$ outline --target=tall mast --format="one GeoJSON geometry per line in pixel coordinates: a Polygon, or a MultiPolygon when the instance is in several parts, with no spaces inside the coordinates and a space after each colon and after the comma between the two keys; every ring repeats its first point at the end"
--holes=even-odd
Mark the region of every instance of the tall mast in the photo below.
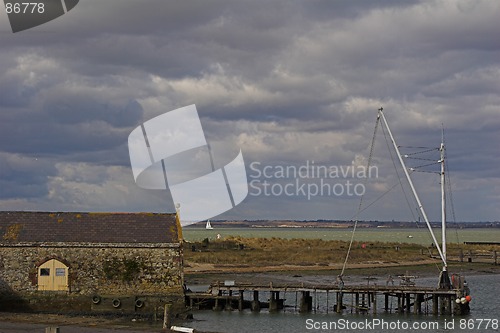
{"type": "MultiPolygon", "coordinates": [[[[426,213],[421,202],[411,179],[406,166],[402,157],[399,151],[398,145],[396,143],[388,124],[383,112],[383,108],[379,108],[379,117],[381,117],[388,132],[402,167],[404,172],[413,194],[418,205],[418,207],[424,219],[429,230],[434,243],[444,265],[443,270],[445,271],[447,266],[446,259],[441,248],[438,243],[429,221],[426,213]]],[[[445,248],[444,243],[443,244],[443,248],[445,248]]],[[[444,172],[442,176],[444,178],[444,172]]]]}
{"type": "MultiPolygon", "coordinates": [[[[445,156],[444,133],[444,128],[442,134],[442,138],[440,148],[440,157],[441,171],[440,175],[441,185],[441,192],[442,224],[442,252],[445,259],[446,259],[446,207],[445,184],[445,156]]],[[[443,269],[446,270],[446,260],[443,269]]]]}

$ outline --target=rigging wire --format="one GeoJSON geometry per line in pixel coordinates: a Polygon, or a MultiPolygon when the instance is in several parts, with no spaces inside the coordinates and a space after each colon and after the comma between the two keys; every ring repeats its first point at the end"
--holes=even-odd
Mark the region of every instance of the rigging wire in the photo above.
{"type": "Polygon", "coordinates": [[[415,170],[417,169],[434,165],[438,164],[439,163],[434,161],[433,163],[430,163],[413,167],[412,168],[411,167],[412,171],[423,172],[435,173],[440,174],[439,172],[435,171],[425,171],[415,170]]]}
{"type": "MultiPolygon", "coordinates": [[[[413,152],[414,153],[408,153],[404,155],[409,156],[420,154],[421,154],[434,151],[438,151],[440,149],[435,147],[433,148],[427,148],[426,150],[413,152]]],[[[416,149],[422,149],[426,147],[405,147],[403,148],[416,149]]],[[[397,146],[400,147],[402,146],[397,146]]]]}
{"type": "Polygon", "coordinates": [[[434,147],[430,147],[414,146],[406,146],[398,145],[398,148],[402,148],[415,149],[427,149],[429,151],[437,149],[434,147]]]}
{"type": "MultiPolygon", "coordinates": [[[[362,207],[364,195],[361,195],[359,204],[357,212],[355,216],[356,217],[353,228],[349,245],[340,275],[342,277],[345,271],[346,266],[351,252],[352,246],[354,240],[354,236],[357,226],[358,220],[357,218],[359,215],[362,207]]],[[[380,121],[380,115],[378,115],[377,118],[373,134],[372,139],[369,155],[367,162],[367,169],[368,171],[371,164],[375,142],[376,135],[377,131],[380,121]]],[[[368,178],[367,176],[364,180],[364,185],[366,185],[368,178]]]]}
{"type": "Polygon", "coordinates": [[[449,206],[451,210],[452,216],[452,220],[454,224],[457,242],[459,244],[460,242],[456,217],[454,206],[453,194],[452,187],[451,178],[448,164],[448,160],[446,154],[446,145],[444,133],[443,131],[443,143],[445,147],[445,160],[444,158],[446,172],[445,174],[447,186],[448,193],[447,197],[450,205],[449,206]]]}
{"type": "MultiPolygon", "coordinates": [[[[382,130],[388,149],[397,177],[406,201],[410,212],[413,218],[418,229],[420,229],[419,221],[415,216],[412,205],[409,200],[401,180],[401,177],[398,171],[390,144],[383,126],[382,125],[382,130]]],[[[405,158],[417,154],[430,152],[435,151],[440,149],[436,148],[428,148],[424,151],[411,153],[403,155],[405,158]]],[[[410,177],[413,172],[429,172],[431,171],[415,170],[420,167],[409,168],[410,174],[409,172],[410,177]]],[[[435,159],[428,159],[435,162],[428,164],[420,166],[421,167],[432,165],[436,165],[435,159]]],[[[433,244],[435,244],[431,236],[427,233],[428,240],[433,244]]],[[[419,149],[423,149],[427,147],[405,147],[408,148],[419,149]]],[[[417,214],[418,218],[422,217],[417,207],[417,214]]],[[[440,271],[440,267],[435,263],[437,270],[440,271]]],[[[432,255],[432,251],[428,248],[429,255],[432,255]]],[[[414,159],[421,159],[419,158],[411,158],[414,159]]],[[[402,148],[399,145],[398,148],[402,148]]],[[[440,246],[437,243],[436,246],[440,246]]],[[[435,173],[434,171],[430,173],[435,173]]]]}
{"type": "Polygon", "coordinates": [[[388,140],[387,135],[385,131],[384,126],[382,126],[382,130],[389,153],[400,185],[406,201],[412,215],[412,219],[416,220],[415,216],[413,212],[413,209],[410,203],[402,182],[401,177],[398,171],[395,160],[393,155],[392,150],[390,147],[390,144],[388,140]]]}
{"type": "Polygon", "coordinates": [[[375,199],[369,204],[362,209],[354,215],[353,216],[350,220],[354,220],[359,214],[363,212],[369,208],[381,199],[386,195],[392,191],[393,189],[399,185],[399,182],[394,184],[387,190],[375,199]]]}

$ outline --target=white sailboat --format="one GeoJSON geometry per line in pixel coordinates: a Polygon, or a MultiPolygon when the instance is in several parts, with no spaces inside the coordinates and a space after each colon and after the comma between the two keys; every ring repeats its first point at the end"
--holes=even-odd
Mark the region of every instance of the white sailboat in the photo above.
{"type": "Polygon", "coordinates": [[[207,220],[206,226],[205,229],[210,230],[214,229],[211,225],[210,220],[207,220]]]}

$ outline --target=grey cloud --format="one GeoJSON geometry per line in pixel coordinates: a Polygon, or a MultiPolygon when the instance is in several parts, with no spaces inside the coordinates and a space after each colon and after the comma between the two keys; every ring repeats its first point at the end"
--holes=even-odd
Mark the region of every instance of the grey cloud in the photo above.
{"type": "MultiPolygon", "coordinates": [[[[309,159],[328,164],[350,164],[358,155],[367,156],[377,109],[383,105],[400,144],[432,146],[439,142],[441,123],[447,128],[451,169],[457,172],[466,195],[461,200],[478,201],[498,196],[499,175],[497,170],[499,133],[498,80],[500,44],[497,37],[499,4],[494,1],[284,1],[200,1],[168,2],[157,0],[145,2],[88,0],[81,3],[68,14],[36,30],[2,36],[0,71],[0,151],[25,158],[37,154],[51,161],[52,167],[37,169],[33,166],[19,173],[2,168],[0,176],[6,198],[25,198],[34,207],[65,207],[69,209],[163,210],[169,202],[168,193],[150,195],[136,189],[131,177],[126,142],[131,130],[145,120],[181,106],[196,103],[217,164],[227,163],[241,147],[246,160],[297,165],[309,159]],[[489,177],[482,194],[477,187],[483,177],[489,177]],[[26,179],[36,187],[30,192],[26,179]]],[[[337,198],[317,198],[313,203],[292,199],[248,198],[240,207],[224,216],[263,217],[289,216],[293,218],[348,217],[347,201],[337,198]]],[[[466,212],[464,219],[495,218],[496,210],[466,212]]],[[[384,168],[391,167],[386,151],[376,161],[384,168]]],[[[373,214],[386,216],[382,209],[373,214]]]]}
{"type": "Polygon", "coordinates": [[[49,190],[47,184],[48,177],[56,174],[56,170],[51,162],[41,157],[35,155],[27,156],[12,154],[0,153],[0,167],[1,171],[0,178],[0,196],[2,199],[9,198],[31,198],[42,197],[48,194],[49,190]]]}

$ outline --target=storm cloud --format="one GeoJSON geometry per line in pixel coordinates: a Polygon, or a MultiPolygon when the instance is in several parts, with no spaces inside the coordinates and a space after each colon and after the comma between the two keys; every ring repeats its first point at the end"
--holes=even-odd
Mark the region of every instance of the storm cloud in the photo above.
{"type": "MultiPolygon", "coordinates": [[[[80,2],[71,12],[42,26],[12,34],[5,14],[0,16],[0,210],[173,211],[169,192],[139,190],[133,179],[127,147],[127,135],[144,121],[179,107],[196,104],[217,168],[231,161],[241,148],[247,167],[254,161],[264,165],[300,166],[308,161],[327,166],[366,163],[378,108],[382,106],[400,145],[438,147],[444,127],[457,219],[461,221],[498,220],[500,193],[500,154],[500,39],[500,4],[495,0],[423,1],[336,1],[317,0],[187,1],[182,2],[110,0],[106,1],[88,0],[80,2]]],[[[242,204],[217,218],[255,219],[270,218],[307,219],[351,219],[356,211],[359,197],[318,195],[309,200],[301,196],[260,196],[248,196],[242,204]]],[[[397,182],[382,131],[378,133],[374,161],[379,169],[379,178],[366,180],[367,193],[374,200],[397,182]]],[[[398,193],[365,211],[365,219],[412,219],[398,193]]],[[[414,174],[433,220],[439,220],[439,178],[431,173],[414,174]]]]}

